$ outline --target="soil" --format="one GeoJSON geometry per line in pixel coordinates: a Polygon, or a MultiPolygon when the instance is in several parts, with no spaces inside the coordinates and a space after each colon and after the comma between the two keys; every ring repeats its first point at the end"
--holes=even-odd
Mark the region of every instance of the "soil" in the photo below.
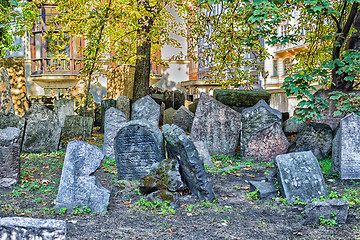
{"type": "MultiPolygon", "coordinates": [[[[360,239],[360,205],[356,204],[350,208],[348,218],[345,224],[334,226],[323,225],[309,226],[302,225],[304,205],[285,205],[277,198],[264,202],[260,200],[250,200],[247,195],[250,180],[265,180],[265,175],[273,166],[263,165],[246,166],[239,170],[228,174],[219,172],[209,173],[218,200],[217,203],[208,203],[198,202],[194,204],[187,201],[181,201],[181,207],[173,214],[161,214],[157,211],[144,210],[130,202],[124,202],[118,199],[111,198],[106,215],[88,214],[80,214],[76,215],[69,213],[59,215],[54,212],[55,200],[61,174],[62,163],[65,153],[61,151],[53,154],[22,154],[22,181],[13,189],[0,191],[0,217],[25,216],[40,218],[52,218],[64,220],[67,224],[67,239],[74,239],[233,239],[360,239]]],[[[360,181],[343,181],[333,176],[324,176],[329,189],[342,194],[346,188],[356,189],[359,197],[360,181]]],[[[96,176],[106,188],[111,189],[115,181],[116,173],[115,166],[110,164],[103,164],[102,168],[97,171],[96,176]]],[[[100,145],[102,136],[98,135],[88,139],[91,143],[100,145]]]]}

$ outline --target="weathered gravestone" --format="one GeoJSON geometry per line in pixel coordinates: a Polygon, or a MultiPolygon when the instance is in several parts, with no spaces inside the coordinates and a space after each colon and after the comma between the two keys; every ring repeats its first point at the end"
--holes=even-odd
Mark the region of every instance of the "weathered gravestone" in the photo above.
{"type": "Polygon", "coordinates": [[[82,208],[86,206],[96,213],[105,213],[106,211],[110,195],[110,191],[104,188],[96,178],[97,177],[91,175],[101,166],[101,161],[103,160],[104,156],[100,149],[97,147],[84,142],[75,140],[70,142],[67,147],[58,193],[56,201],[55,208],[58,211],[65,208],[72,212],[74,207],[82,208]]]}
{"type": "Polygon", "coordinates": [[[205,167],[213,167],[214,165],[212,161],[211,157],[208,150],[203,142],[197,141],[198,142],[194,142],[194,144],[199,154],[199,156],[203,163],[205,167]]]}
{"type": "Polygon", "coordinates": [[[240,141],[241,155],[244,156],[250,138],[253,132],[260,129],[264,128],[266,125],[271,124],[276,122],[281,124],[282,115],[280,111],[271,108],[264,100],[260,100],[255,106],[248,108],[244,109],[241,114],[242,129],[240,141]]]}
{"type": "Polygon", "coordinates": [[[173,118],[172,123],[176,125],[182,129],[187,132],[190,132],[191,130],[194,119],[194,114],[189,110],[183,106],[181,106],[176,112],[173,116],[173,118]]]}
{"type": "Polygon", "coordinates": [[[4,114],[11,113],[15,113],[14,111],[14,107],[12,98],[11,93],[11,86],[8,73],[6,69],[4,68],[0,68],[0,113],[6,113],[4,114]]]}
{"type": "Polygon", "coordinates": [[[130,110],[131,112],[130,103],[130,99],[126,96],[119,96],[117,99],[116,104],[116,108],[124,113],[126,117],[126,120],[129,121],[130,119],[130,110]]]}
{"type": "Polygon", "coordinates": [[[8,127],[12,127],[17,128],[20,130],[19,140],[20,150],[21,151],[22,142],[24,134],[25,122],[25,118],[20,117],[15,114],[11,113],[6,114],[0,112],[0,129],[4,129],[8,127]]]}
{"type": "Polygon", "coordinates": [[[131,120],[136,120],[145,121],[149,122],[150,125],[155,128],[158,128],[159,124],[160,112],[160,105],[155,102],[150,96],[146,96],[142,98],[137,100],[136,102],[132,104],[132,107],[131,120]]]}
{"type": "Polygon", "coordinates": [[[169,108],[164,111],[163,123],[164,125],[167,124],[172,124],[174,113],[175,115],[176,110],[172,108],[169,108]]]}
{"type": "Polygon", "coordinates": [[[23,152],[31,153],[42,152],[44,151],[49,152],[53,152],[58,150],[60,138],[61,130],[61,126],[56,113],[52,111],[46,107],[36,102],[31,107],[25,114],[24,116],[26,120],[26,125],[23,142],[22,149],[23,152]]]}
{"type": "Polygon", "coordinates": [[[320,167],[318,161],[311,151],[300,152],[278,155],[275,160],[275,163],[277,171],[278,182],[282,196],[287,199],[289,203],[293,203],[297,198],[302,202],[309,202],[315,198],[320,198],[320,196],[328,197],[328,193],[320,167]]]}
{"type": "Polygon", "coordinates": [[[306,125],[306,123],[304,122],[296,122],[298,121],[292,118],[289,118],[282,124],[284,133],[296,133],[301,131],[306,125]]]}
{"type": "Polygon", "coordinates": [[[7,240],[14,239],[18,240],[22,239],[27,240],[66,240],[66,222],[62,220],[48,219],[39,219],[23,217],[6,217],[4,218],[0,218],[0,239],[7,240]]]}
{"type": "Polygon", "coordinates": [[[322,215],[323,219],[331,219],[335,220],[336,217],[336,223],[345,223],[348,215],[349,203],[346,199],[329,199],[331,200],[320,201],[316,201],[309,204],[305,207],[305,217],[304,224],[309,225],[319,224],[319,219],[322,215]]]}
{"type": "Polygon", "coordinates": [[[282,130],[281,125],[277,122],[268,125],[264,127],[253,132],[250,138],[244,155],[244,159],[253,159],[256,161],[261,161],[270,162],[274,161],[276,156],[282,154],[286,154],[289,144],[289,143],[285,135],[282,130]]]}
{"type": "Polygon", "coordinates": [[[65,120],[66,116],[71,115],[69,116],[74,115],[74,100],[63,98],[54,101],[54,110],[57,114],[61,127],[64,127],[65,120]]]}
{"type": "Polygon", "coordinates": [[[108,109],[112,107],[116,108],[117,101],[113,99],[106,99],[101,101],[101,126],[100,130],[103,134],[104,130],[105,114],[108,109]]]}
{"type": "MultiPolygon", "coordinates": [[[[64,126],[62,130],[62,136],[68,137],[71,138],[79,137],[83,136],[83,127],[84,125],[83,116],[75,115],[71,116],[66,116],[64,126]]],[[[85,117],[85,129],[86,135],[87,137],[91,136],[93,127],[93,118],[91,117],[85,117]]]]}
{"type": "Polygon", "coordinates": [[[269,105],[270,101],[271,95],[265,91],[243,90],[231,89],[215,89],[214,92],[214,98],[224,104],[228,106],[243,107],[249,107],[253,106],[257,103],[262,99],[266,101],[269,105]]]}
{"type": "Polygon", "coordinates": [[[167,147],[168,153],[170,158],[177,159],[180,165],[180,172],[182,176],[193,195],[197,197],[202,200],[207,200],[211,202],[215,199],[215,195],[211,183],[208,178],[205,170],[204,165],[200,158],[199,154],[193,142],[185,133],[182,129],[173,124],[174,125],[163,125],[163,134],[167,143],[167,147]]]}
{"type": "Polygon", "coordinates": [[[104,134],[103,153],[107,156],[113,158],[115,157],[114,150],[114,139],[118,131],[123,125],[125,122],[126,124],[126,118],[125,114],[121,111],[115,108],[111,108],[106,111],[105,116],[105,123],[104,127],[105,129],[104,134]]]}
{"type": "Polygon", "coordinates": [[[126,123],[120,128],[115,137],[114,142],[115,157],[118,173],[118,180],[131,180],[138,179],[148,174],[153,163],[162,161],[165,157],[163,136],[158,128],[155,128],[145,121],[134,120],[126,123]]]}
{"type": "Polygon", "coordinates": [[[0,188],[8,188],[12,186],[17,183],[20,178],[20,149],[19,142],[20,130],[17,128],[9,127],[5,129],[0,129],[0,188]]]}
{"type": "Polygon", "coordinates": [[[191,131],[191,139],[194,141],[202,141],[208,148],[210,155],[214,155],[218,154],[221,155],[234,156],[241,129],[241,114],[234,110],[217,101],[206,93],[202,93],[197,107],[191,131]]]}
{"type": "Polygon", "coordinates": [[[339,174],[341,179],[360,179],[360,118],[356,113],[352,113],[344,117],[340,122],[340,127],[337,132],[333,141],[332,148],[332,172],[339,174]]]}
{"type": "Polygon", "coordinates": [[[316,157],[321,159],[325,155],[330,153],[332,147],[333,133],[329,125],[326,124],[309,122],[300,131],[296,136],[290,143],[288,150],[289,154],[291,152],[312,151],[316,157]]]}
{"type": "Polygon", "coordinates": [[[276,186],[273,183],[269,182],[250,181],[249,180],[250,187],[249,191],[253,192],[257,190],[258,192],[258,197],[261,199],[268,200],[276,197],[278,193],[276,186]]]}
{"type": "Polygon", "coordinates": [[[164,124],[163,122],[164,118],[164,114],[165,108],[166,106],[164,102],[163,101],[160,105],[160,112],[159,121],[159,125],[163,125],[164,124]]]}

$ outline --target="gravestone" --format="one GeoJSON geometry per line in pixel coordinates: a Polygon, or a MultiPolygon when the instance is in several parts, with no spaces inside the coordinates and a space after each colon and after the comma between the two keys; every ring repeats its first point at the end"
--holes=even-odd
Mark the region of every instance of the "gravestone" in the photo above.
{"type": "Polygon", "coordinates": [[[306,123],[304,122],[298,122],[294,119],[292,118],[290,118],[284,122],[283,125],[283,129],[284,133],[297,133],[301,131],[306,125],[306,123]]]}
{"type": "Polygon", "coordinates": [[[164,125],[167,124],[172,124],[174,113],[175,115],[176,110],[172,108],[169,108],[164,111],[163,123],[164,125]]]}
{"type": "Polygon", "coordinates": [[[183,106],[181,106],[176,112],[173,117],[173,119],[172,123],[178,126],[184,130],[184,131],[189,132],[191,131],[191,129],[194,119],[194,114],[189,110],[183,106]]]}
{"type": "Polygon", "coordinates": [[[124,113],[121,111],[115,108],[111,108],[106,111],[105,116],[104,134],[103,153],[107,156],[111,158],[115,158],[114,149],[114,139],[118,131],[126,121],[126,117],[124,113]]]}
{"type": "Polygon", "coordinates": [[[20,130],[17,128],[9,127],[5,129],[0,129],[0,188],[9,188],[16,184],[20,178],[20,149],[19,142],[20,130]]]}
{"type": "Polygon", "coordinates": [[[4,114],[10,113],[15,114],[13,102],[11,94],[11,86],[8,73],[6,69],[4,68],[0,68],[0,113],[6,113],[4,114]]]}
{"type": "Polygon", "coordinates": [[[195,114],[196,112],[197,107],[198,103],[198,100],[194,101],[193,103],[189,104],[188,109],[195,114]]]}
{"type": "Polygon", "coordinates": [[[145,121],[134,120],[126,123],[120,128],[115,137],[114,142],[115,157],[118,173],[118,180],[131,180],[138,179],[148,174],[153,163],[162,161],[165,157],[163,136],[158,128],[155,128],[145,121]]]}
{"type": "Polygon", "coordinates": [[[66,222],[62,220],[48,219],[39,219],[24,217],[5,217],[0,219],[0,239],[8,240],[12,239],[41,240],[66,240],[66,222]]]}
{"type": "Polygon", "coordinates": [[[20,152],[21,152],[22,143],[24,134],[25,122],[25,118],[20,117],[15,114],[11,113],[6,114],[1,112],[0,113],[0,129],[4,129],[8,127],[12,127],[17,128],[20,130],[19,140],[20,152]]]}
{"type": "Polygon", "coordinates": [[[264,100],[269,104],[270,102],[271,94],[265,91],[244,90],[230,89],[214,89],[214,98],[224,104],[231,107],[231,106],[242,107],[252,107],[262,99],[264,100]]]}
{"type": "Polygon", "coordinates": [[[274,161],[276,156],[282,154],[286,154],[289,144],[289,143],[285,135],[282,130],[281,125],[277,122],[268,125],[264,127],[253,132],[250,138],[244,155],[244,159],[253,159],[260,162],[262,161],[269,162],[267,163],[274,161]]]}
{"type": "Polygon", "coordinates": [[[180,168],[180,172],[182,176],[190,190],[193,195],[197,197],[201,200],[206,200],[211,202],[215,199],[215,195],[213,190],[212,185],[208,178],[205,170],[203,161],[201,160],[198,152],[193,142],[185,133],[182,129],[177,126],[173,124],[174,125],[163,125],[163,134],[167,143],[167,148],[169,157],[175,159],[179,162],[180,168]]]}
{"type": "Polygon", "coordinates": [[[74,115],[74,100],[69,99],[65,98],[60,98],[62,99],[56,100],[54,102],[54,110],[58,117],[59,119],[60,125],[63,129],[64,125],[66,116],[71,115],[69,116],[74,115]]]}
{"type": "Polygon", "coordinates": [[[101,167],[101,163],[104,157],[102,151],[97,147],[84,142],[75,140],[70,142],[67,146],[65,158],[60,181],[59,189],[55,205],[55,209],[58,211],[65,207],[68,211],[72,211],[74,207],[82,208],[86,206],[92,210],[92,212],[101,213],[105,213],[107,209],[107,205],[109,201],[110,191],[103,187],[93,174],[95,171],[101,167]]]}
{"type": "MultiPolygon", "coordinates": [[[[83,116],[75,115],[71,116],[67,115],[69,116],[66,116],[64,126],[62,130],[62,136],[68,137],[70,138],[74,138],[83,136],[83,127],[84,125],[83,116]]],[[[87,137],[91,136],[93,127],[93,118],[91,117],[85,117],[85,123],[86,135],[87,137]]]]}
{"type": "Polygon", "coordinates": [[[319,219],[321,215],[324,219],[334,219],[335,216],[336,218],[336,223],[340,224],[345,223],[348,215],[349,203],[346,199],[329,199],[331,200],[317,201],[313,202],[307,205],[304,212],[305,214],[305,219],[303,224],[308,225],[314,225],[319,223],[319,219]]]}
{"type": "Polygon", "coordinates": [[[298,152],[279,155],[275,158],[275,163],[277,171],[278,182],[282,196],[287,199],[289,203],[293,203],[298,196],[300,202],[309,202],[315,198],[320,198],[320,196],[329,197],[325,183],[318,161],[311,151],[305,152],[298,152]]]}
{"type": "Polygon", "coordinates": [[[221,155],[234,156],[236,150],[240,132],[241,130],[241,114],[234,110],[217,101],[206,93],[202,93],[200,97],[191,131],[191,139],[194,141],[203,141],[209,151],[210,155],[214,155],[218,154],[221,155]]]}
{"type": "Polygon", "coordinates": [[[146,121],[153,127],[158,128],[159,124],[160,112],[160,105],[155,102],[150,96],[146,96],[144,97],[139,99],[135,102],[132,105],[132,107],[131,120],[135,120],[146,121]]]}
{"type": "Polygon", "coordinates": [[[280,111],[271,108],[264,100],[260,100],[254,107],[246,108],[242,111],[241,115],[242,129],[240,141],[240,147],[241,155],[244,156],[250,138],[253,132],[262,128],[269,124],[275,123],[276,122],[280,124],[282,123],[281,121],[282,115],[280,111]]]}
{"type": "Polygon", "coordinates": [[[130,99],[126,96],[119,96],[117,99],[116,104],[116,108],[121,111],[125,114],[127,122],[128,121],[130,121],[130,109],[131,111],[130,104],[130,99]]]}
{"type": "Polygon", "coordinates": [[[301,130],[290,143],[288,150],[290,152],[313,151],[316,157],[321,158],[325,155],[330,154],[332,146],[333,133],[329,125],[326,124],[309,122],[301,130]]]}
{"type": "Polygon", "coordinates": [[[101,127],[100,129],[101,133],[104,133],[104,126],[105,118],[105,114],[108,109],[112,107],[116,108],[117,101],[113,99],[106,99],[101,101],[101,127]]]}
{"type": "Polygon", "coordinates": [[[159,125],[163,125],[164,123],[163,124],[164,118],[164,114],[165,108],[166,106],[164,102],[161,102],[160,107],[160,112],[159,121],[159,125]]]}
{"type": "Polygon", "coordinates": [[[60,123],[56,114],[56,113],[41,104],[36,102],[30,108],[25,114],[24,116],[26,120],[26,125],[23,142],[22,149],[23,152],[32,153],[36,153],[45,151],[48,152],[53,152],[58,150],[60,140],[61,128],[60,123]]]}
{"type": "Polygon", "coordinates": [[[332,172],[338,174],[341,179],[360,179],[360,122],[360,118],[356,113],[352,113],[340,120],[340,127],[337,132],[333,141],[332,148],[332,172]]]}
{"type": "Polygon", "coordinates": [[[269,200],[276,197],[278,193],[276,186],[271,182],[265,182],[253,181],[249,181],[250,189],[248,189],[252,192],[257,190],[259,199],[269,200]]]}
{"type": "Polygon", "coordinates": [[[198,142],[194,142],[194,144],[199,154],[200,158],[202,161],[205,167],[213,167],[214,165],[212,161],[211,157],[208,150],[203,142],[197,141],[198,142]]]}

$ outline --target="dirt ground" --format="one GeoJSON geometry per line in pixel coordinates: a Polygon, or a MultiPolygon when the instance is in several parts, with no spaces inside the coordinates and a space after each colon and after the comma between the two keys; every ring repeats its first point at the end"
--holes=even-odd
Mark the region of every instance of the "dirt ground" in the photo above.
{"type": "MultiPolygon", "coordinates": [[[[84,213],[76,213],[56,214],[54,209],[57,190],[60,180],[62,164],[65,154],[65,150],[54,153],[30,154],[21,154],[22,165],[21,176],[22,181],[12,190],[0,190],[0,217],[21,216],[62,219],[67,222],[67,239],[208,239],[360,239],[360,181],[343,181],[331,175],[326,175],[325,180],[329,190],[336,191],[340,195],[352,190],[353,200],[346,224],[331,226],[326,225],[308,226],[302,225],[304,205],[289,205],[281,198],[276,198],[265,202],[248,198],[248,180],[264,180],[266,175],[274,166],[263,164],[251,164],[247,165],[236,163],[239,168],[228,173],[220,170],[224,167],[229,167],[229,159],[224,163],[215,161],[217,167],[208,171],[217,197],[217,203],[198,202],[194,204],[187,201],[181,201],[181,206],[173,215],[169,212],[164,214],[157,210],[144,210],[136,204],[111,198],[107,213],[103,215],[84,213]]],[[[116,168],[113,160],[106,159],[96,175],[105,187],[111,190],[112,186],[116,180],[116,168]]],[[[91,144],[101,145],[102,135],[96,135],[88,139],[91,144]]]]}

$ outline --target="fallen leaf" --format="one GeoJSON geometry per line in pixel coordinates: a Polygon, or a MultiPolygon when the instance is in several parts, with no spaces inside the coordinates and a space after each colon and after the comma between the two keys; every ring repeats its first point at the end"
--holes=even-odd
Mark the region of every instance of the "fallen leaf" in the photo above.
{"type": "Polygon", "coordinates": [[[250,175],[251,178],[255,178],[255,175],[250,175]]]}
{"type": "Polygon", "coordinates": [[[247,190],[245,189],[249,189],[249,187],[246,187],[242,186],[241,188],[247,190]]]}

